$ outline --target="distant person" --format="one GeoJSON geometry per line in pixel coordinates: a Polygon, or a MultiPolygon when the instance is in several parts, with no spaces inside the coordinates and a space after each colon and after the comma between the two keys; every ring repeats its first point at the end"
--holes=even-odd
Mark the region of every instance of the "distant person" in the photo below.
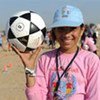
{"type": "Polygon", "coordinates": [[[95,45],[97,42],[98,33],[95,31],[96,25],[95,24],[90,24],[90,32],[91,32],[94,43],[95,45]]]}
{"type": "Polygon", "coordinates": [[[97,54],[97,48],[95,44],[94,45],[94,41],[92,37],[90,37],[86,36],[85,40],[82,47],[83,47],[83,49],[90,51],[96,54],[97,54]]]}
{"type": "Polygon", "coordinates": [[[97,42],[98,34],[98,32],[94,31],[92,38],[93,37],[94,44],[98,43],[97,42]]]}
{"type": "Polygon", "coordinates": [[[93,33],[91,33],[88,26],[85,27],[85,31],[84,31],[82,36],[81,39],[81,47],[86,50],[90,51],[96,54],[97,54],[97,48],[95,42],[94,43],[93,33]]]}
{"type": "Polygon", "coordinates": [[[0,47],[2,47],[2,37],[0,33],[0,47]]]}
{"type": "Polygon", "coordinates": [[[83,16],[79,8],[72,6],[66,5],[56,10],[54,17],[53,22],[51,26],[53,39],[59,43],[60,47],[56,49],[43,53],[38,60],[36,65],[35,67],[35,63],[41,49],[41,47],[37,48],[32,54],[32,52],[22,53],[18,51],[14,46],[14,48],[20,57],[22,61],[25,66],[26,80],[26,93],[28,100],[100,100],[100,61],[98,56],[91,52],[84,50],[77,45],[79,39],[84,31],[85,27],[84,26],[83,16]]]}

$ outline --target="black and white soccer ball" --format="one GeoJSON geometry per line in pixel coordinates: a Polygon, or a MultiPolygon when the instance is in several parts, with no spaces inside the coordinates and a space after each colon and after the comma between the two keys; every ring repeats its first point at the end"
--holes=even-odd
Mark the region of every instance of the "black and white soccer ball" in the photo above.
{"type": "Polygon", "coordinates": [[[19,49],[19,51],[24,52],[33,50],[40,46],[41,44],[44,40],[46,32],[46,26],[44,21],[40,15],[32,11],[23,11],[19,12],[16,14],[10,17],[10,19],[8,21],[7,30],[6,28],[7,38],[8,42],[12,45],[13,45],[19,49]]]}

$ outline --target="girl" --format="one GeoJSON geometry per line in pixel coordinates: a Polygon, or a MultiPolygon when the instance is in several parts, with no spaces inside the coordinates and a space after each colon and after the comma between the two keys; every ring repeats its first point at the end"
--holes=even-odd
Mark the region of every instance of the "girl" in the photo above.
{"type": "Polygon", "coordinates": [[[35,65],[36,59],[39,54],[41,47],[37,48],[33,53],[29,52],[30,53],[22,53],[18,51],[14,46],[14,48],[21,58],[24,65],[25,65],[26,81],[26,93],[28,100],[100,100],[100,78],[99,80],[100,74],[100,62],[98,56],[91,52],[87,51],[84,50],[77,46],[79,39],[84,31],[84,23],[82,14],[80,10],[76,7],[66,5],[55,12],[53,24],[51,26],[53,39],[59,42],[60,46],[59,48],[42,54],[38,60],[36,66],[35,65]]]}

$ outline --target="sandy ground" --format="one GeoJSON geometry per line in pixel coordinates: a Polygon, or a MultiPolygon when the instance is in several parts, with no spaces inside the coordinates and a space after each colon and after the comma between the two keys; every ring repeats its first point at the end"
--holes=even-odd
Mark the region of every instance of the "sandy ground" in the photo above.
{"type": "MultiPolygon", "coordinates": [[[[25,91],[25,78],[24,71],[24,67],[19,58],[18,55],[14,54],[16,53],[12,51],[8,52],[10,51],[5,51],[0,48],[0,100],[26,100],[25,91]]],[[[99,36],[97,44],[98,50],[98,54],[100,57],[100,36],[99,36]]],[[[48,50],[50,49],[48,49],[47,48],[42,51],[44,52],[48,50]]]]}
{"type": "Polygon", "coordinates": [[[0,54],[0,100],[26,100],[26,97],[24,92],[25,86],[25,79],[23,65],[20,60],[18,56],[13,52],[9,52],[1,51],[0,54]]]}
{"type": "MultiPolygon", "coordinates": [[[[25,90],[25,84],[26,82],[25,83],[26,79],[25,81],[24,67],[18,55],[13,51],[9,51],[3,50],[0,47],[0,100],[28,100],[26,99],[25,90]]],[[[45,52],[46,51],[51,49],[45,48],[41,53],[45,52]]]]}

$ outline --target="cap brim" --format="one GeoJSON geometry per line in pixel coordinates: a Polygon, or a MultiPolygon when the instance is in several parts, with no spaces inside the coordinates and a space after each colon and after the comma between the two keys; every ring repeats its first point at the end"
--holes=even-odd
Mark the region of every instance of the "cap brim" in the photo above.
{"type": "Polygon", "coordinates": [[[51,24],[50,28],[63,27],[64,26],[75,27],[79,26],[84,22],[78,22],[65,20],[62,20],[55,22],[52,24],[51,24]]]}

